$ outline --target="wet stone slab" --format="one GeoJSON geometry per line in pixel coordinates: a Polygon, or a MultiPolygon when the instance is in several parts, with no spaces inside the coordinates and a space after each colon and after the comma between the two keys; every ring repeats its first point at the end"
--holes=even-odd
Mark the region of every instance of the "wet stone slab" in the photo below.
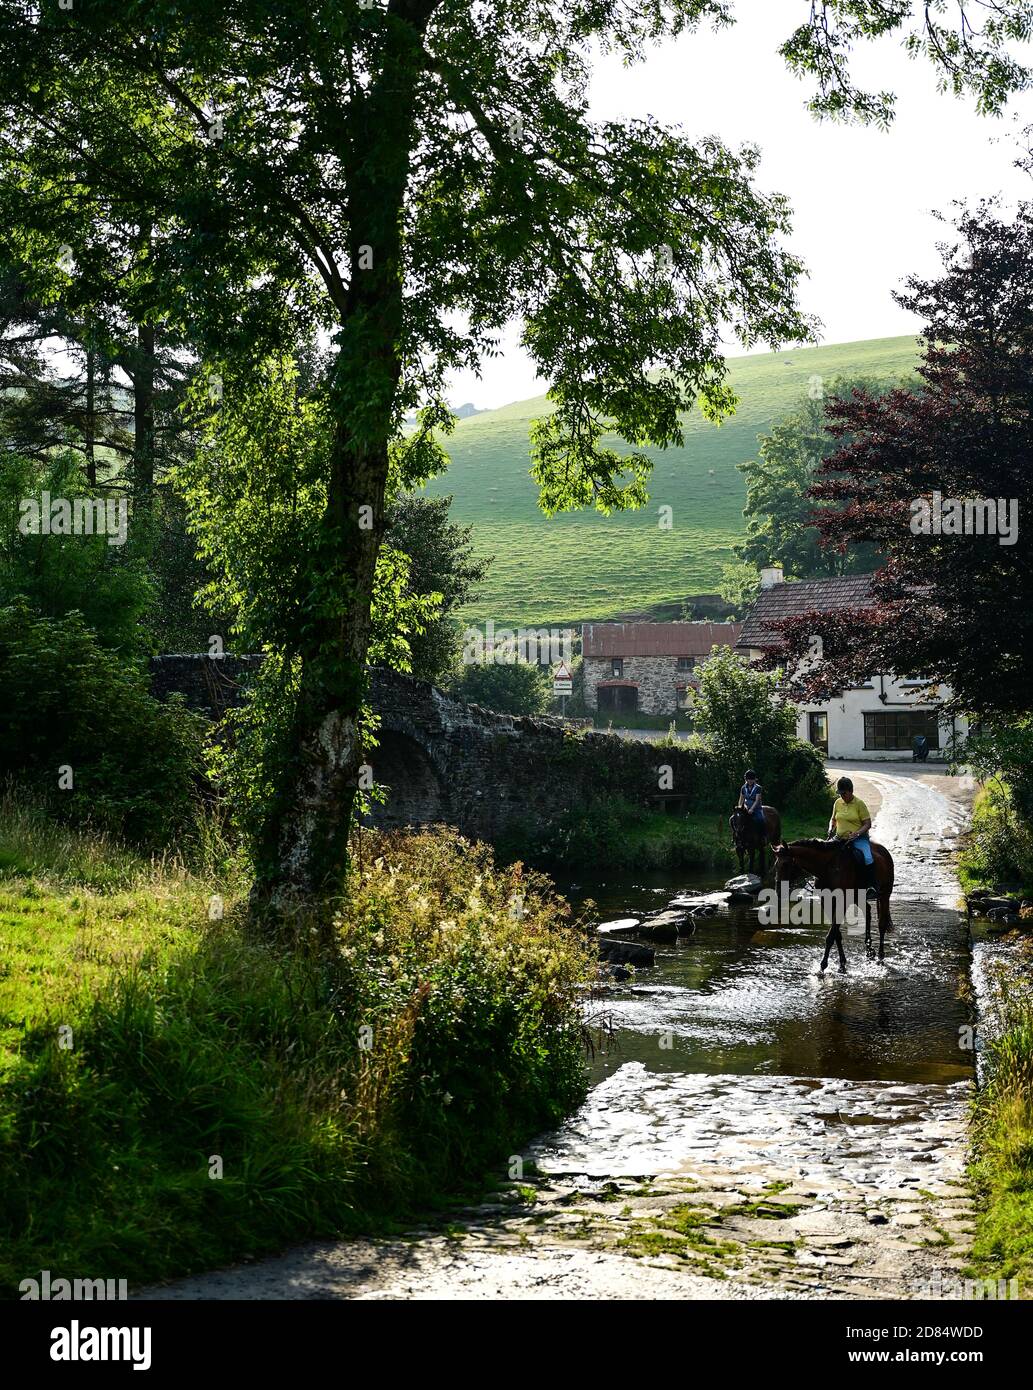
{"type": "Polygon", "coordinates": [[[966,1114],[972,1088],[966,1081],[949,1084],[858,1082],[835,1078],[739,1077],[649,1072],[641,1062],[629,1062],[595,1088],[582,1108],[561,1128],[528,1153],[543,1173],[623,1176],[692,1175],[714,1164],[770,1180],[777,1170],[820,1191],[897,1189],[963,1180],[966,1114]]]}

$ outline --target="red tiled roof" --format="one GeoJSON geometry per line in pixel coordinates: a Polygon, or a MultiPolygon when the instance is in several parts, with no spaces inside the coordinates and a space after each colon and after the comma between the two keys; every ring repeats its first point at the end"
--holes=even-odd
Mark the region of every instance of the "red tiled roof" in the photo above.
{"type": "Polygon", "coordinates": [[[760,591],[752,609],[743,625],[737,645],[741,648],[759,648],[778,644],[781,639],[779,633],[770,629],[772,623],[814,610],[823,612],[867,607],[872,603],[871,575],[855,575],[825,579],[782,582],[760,591]]]}
{"type": "Polygon", "coordinates": [[[582,625],[583,657],[590,658],[657,656],[708,656],[714,646],[734,646],[740,637],[741,623],[682,622],[678,623],[589,623],[582,625]]]}

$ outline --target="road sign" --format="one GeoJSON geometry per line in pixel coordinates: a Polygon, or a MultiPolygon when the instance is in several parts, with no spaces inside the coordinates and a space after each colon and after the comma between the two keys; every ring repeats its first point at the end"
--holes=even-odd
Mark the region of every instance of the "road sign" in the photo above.
{"type": "Polygon", "coordinates": [[[555,697],[572,695],[572,673],[567,665],[561,662],[554,672],[554,682],[553,691],[555,697]]]}

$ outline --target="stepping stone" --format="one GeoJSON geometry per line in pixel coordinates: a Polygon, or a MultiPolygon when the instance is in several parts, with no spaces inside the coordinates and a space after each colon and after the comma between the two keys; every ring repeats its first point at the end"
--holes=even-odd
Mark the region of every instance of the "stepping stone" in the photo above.
{"type": "Polygon", "coordinates": [[[658,940],[671,940],[680,935],[690,935],[696,928],[688,911],[668,909],[644,920],[639,930],[641,935],[658,940]]]}
{"type": "Polygon", "coordinates": [[[600,933],[606,932],[625,931],[629,931],[639,926],[640,918],[629,917],[627,918],[622,918],[600,923],[597,929],[600,933]]]}

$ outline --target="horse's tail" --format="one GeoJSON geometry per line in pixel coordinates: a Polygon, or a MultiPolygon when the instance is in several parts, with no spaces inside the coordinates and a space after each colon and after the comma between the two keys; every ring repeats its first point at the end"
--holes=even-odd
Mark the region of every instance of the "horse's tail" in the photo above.
{"type": "Polygon", "coordinates": [[[885,930],[892,930],[894,926],[891,910],[891,897],[895,882],[895,867],[892,855],[883,845],[878,846],[886,862],[888,876],[884,892],[884,896],[880,895],[885,905],[885,930]]]}
{"type": "Polygon", "coordinates": [[[768,841],[773,845],[781,843],[782,837],[780,814],[774,807],[763,805],[765,824],[765,831],[768,841]]]}

